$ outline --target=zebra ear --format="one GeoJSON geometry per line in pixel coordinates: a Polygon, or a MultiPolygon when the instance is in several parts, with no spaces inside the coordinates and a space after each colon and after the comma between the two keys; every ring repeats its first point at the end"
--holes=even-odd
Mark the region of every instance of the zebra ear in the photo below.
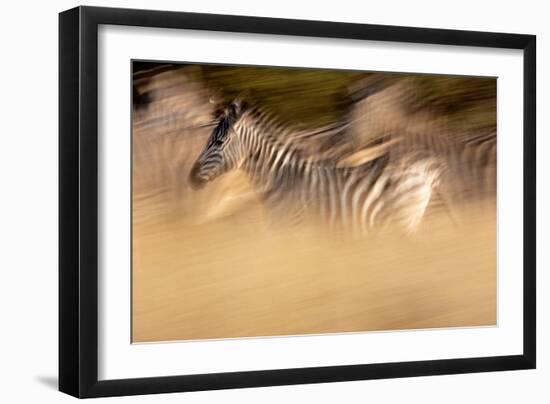
{"type": "Polygon", "coordinates": [[[248,104],[247,103],[243,98],[239,97],[237,97],[232,103],[235,109],[235,112],[239,114],[246,110],[248,104]]]}
{"type": "Polygon", "coordinates": [[[251,93],[249,89],[246,89],[238,94],[236,98],[234,99],[233,104],[239,112],[242,112],[246,108],[248,104],[247,101],[250,97],[251,93]]]}

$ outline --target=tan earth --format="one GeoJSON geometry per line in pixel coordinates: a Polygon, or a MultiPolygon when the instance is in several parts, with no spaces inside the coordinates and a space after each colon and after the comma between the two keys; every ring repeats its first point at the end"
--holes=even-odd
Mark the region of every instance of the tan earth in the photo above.
{"type": "Polygon", "coordinates": [[[467,226],[453,227],[446,218],[431,218],[417,235],[386,234],[364,239],[326,238],[319,229],[274,229],[253,222],[250,211],[237,217],[206,224],[164,226],[162,231],[134,232],[133,279],[133,342],[350,332],[462,326],[496,325],[496,233],[494,215],[470,216],[467,226]]]}

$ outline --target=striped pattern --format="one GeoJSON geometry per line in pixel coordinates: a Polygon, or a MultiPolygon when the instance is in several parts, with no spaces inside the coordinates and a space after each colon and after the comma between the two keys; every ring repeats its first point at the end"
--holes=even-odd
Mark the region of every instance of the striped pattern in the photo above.
{"type": "MultiPolygon", "coordinates": [[[[455,206],[461,204],[476,205],[482,207],[485,202],[490,202],[496,200],[497,184],[497,139],[495,130],[485,130],[478,133],[465,133],[461,135],[456,134],[452,136],[437,131],[420,134],[410,133],[400,137],[398,142],[389,150],[390,159],[398,159],[412,150],[429,152],[445,163],[441,175],[441,186],[438,191],[450,202],[455,206]]],[[[392,140],[385,139],[387,143],[392,140]]]]}
{"type": "Polygon", "coordinates": [[[235,169],[243,169],[253,185],[260,193],[265,204],[278,220],[286,217],[294,221],[309,217],[320,219],[331,228],[339,226],[344,229],[363,234],[391,224],[396,225],[410,233],[417,229],[424,215],[439,181],[441,166],[437,160],[424,153],[408,153],[397,159],[391,161],[386,153],[363,164],[351,167],[342,166],[337,159],[308,155],[296,145],[295,136],[289,135],[290,129],[277,123],[272,116],[257,109],[245,109],[237,102],[228,106],[213,131],[205,148],[199,156],[190,173],[190,183],[196,190],[226,172],[235,169]]]}
{"type": "MultiPolygon", "coordinates": [[[[441,175],[441,187],[437,193],[444,193],[446,199],[454,204],[483,207],[489,201],[489,207],[494,206],[493,202],[496,197],[497,146],[496,127],[488,115],[484,121],[457,122],[450,115],[431,109],[428,104],[421,107],[425,102],[407,79],[381,86],[374,76],[358,84],[352,96],[354,102],[346,118],[349,123],[350,129],[345,137],[351,151],[363,149],[363,145],[379,143],[392,145],[388,150],[390,160],[398,159],[414,150],[428,152],[444,162],[444,169],[441,175]]],[[[472,105],[472,118],[476,116],[475,108],[485,104],[477,105],[475,98],[472,105]]]]}

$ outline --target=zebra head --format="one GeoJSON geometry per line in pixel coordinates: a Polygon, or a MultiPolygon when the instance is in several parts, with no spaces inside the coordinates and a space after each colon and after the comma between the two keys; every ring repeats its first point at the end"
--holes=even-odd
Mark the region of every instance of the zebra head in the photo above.
{"type": "Polygon", "coordinates": [[[243,103],[239,100],[235,100],[223,109],[218,119],[205,147],[197,159],[192,168],[189,175],[189,183],[193,189],[200,189],[208,182],[231,170],[240,166],[245,154],[242,142],[233,129],[234,124],[238,121],[244,109],[243,103]]]}

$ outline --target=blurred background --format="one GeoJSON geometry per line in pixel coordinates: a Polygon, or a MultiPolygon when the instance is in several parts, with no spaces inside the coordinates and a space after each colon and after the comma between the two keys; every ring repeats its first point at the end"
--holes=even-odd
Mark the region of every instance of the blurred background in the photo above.
{"type": "Polygon", "coordinates": [[[133,84],[133,342],[420,328],[491,325],[496,324],[496,78],[482,78],[257,67],[161,64],[134,61],[133,84]],[[432,150],[445,160],[448,168],[442,187],[451,203],[452,215],[437,208],[429,211],[419,232],[411,237],[390,231],[376,237],[356,238],[335,238],[311,224],[289,228],[271,226],[261,200],[242,172],[230,172],[199,191],[193,191],[187,183],[188,173],[213,128],[200,127],[211,120],[216,108],[242,94],[296,130],[306,130],[344,121],[349,127],[339,139],[310,138],[300,146],[311,153],[348,154],[383,139],[404,138],[401,148],[421,147],[432,150]]]}

